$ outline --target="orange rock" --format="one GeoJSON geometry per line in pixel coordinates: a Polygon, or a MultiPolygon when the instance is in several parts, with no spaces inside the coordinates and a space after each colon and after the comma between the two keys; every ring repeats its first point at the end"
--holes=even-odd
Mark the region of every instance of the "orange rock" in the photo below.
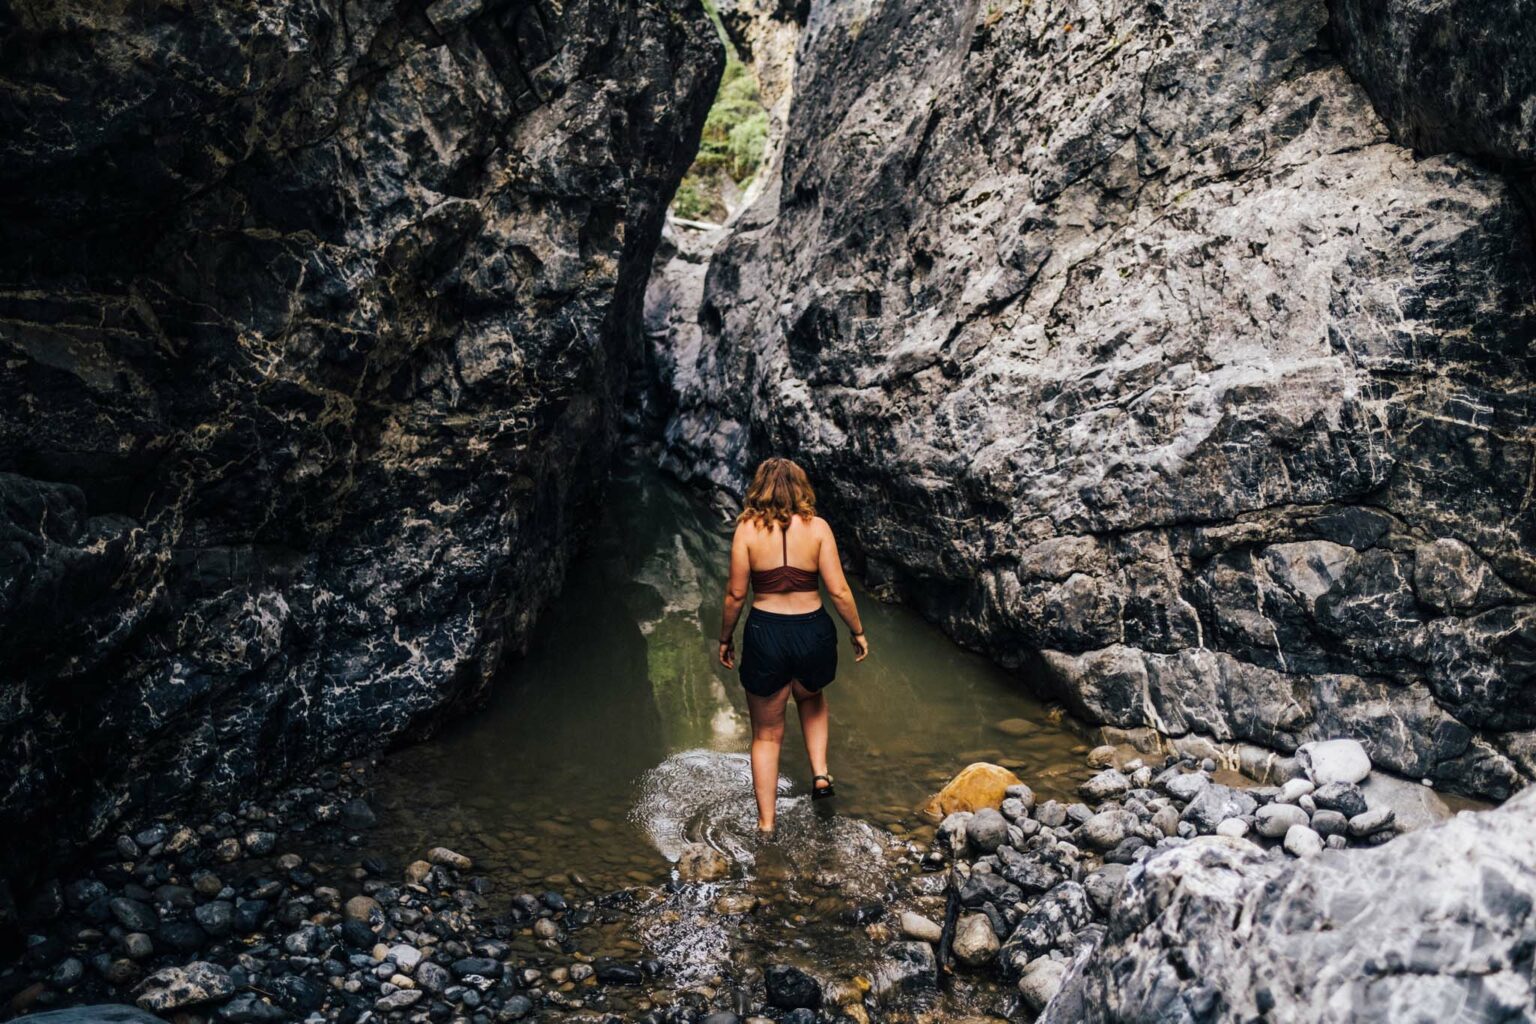
{"type": "Polygon", "coordinates": [[[1021,780],[1009,769],[987,762],[976,762],[963,769],[935,796],[920,811],[924,817],[937,821],[955,811],[975,811],[985,807],[996,808],[1002,803],[1007,786],[1020,784],[1021,780]]]}

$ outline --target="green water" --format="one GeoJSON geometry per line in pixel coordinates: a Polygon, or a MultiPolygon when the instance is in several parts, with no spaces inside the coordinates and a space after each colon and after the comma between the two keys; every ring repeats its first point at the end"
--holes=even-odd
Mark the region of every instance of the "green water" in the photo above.
{"type": "MultiPolygon", "coordinates": [[[[505,667],[489,704],[431,741],[390,756],[379,779],[386,828],[403,852],[425,843],[458,843],[488,871],[533,883],[575,874],[596,889],[664,877],[669,865],[631,814],[647,772],[681,751],[745,752],[749,734],[745,701],[736,677],[713,660],[729,546],[730,523],[651,469],[630,467],[613,483],[605,515],[526,656],[505,667]]],[[[912,612],[876,601],[854,584],[873,654],[856,665],[840,624],[840,673],[828,692],[832,718],[831,768],[839,783],[835,811],[896,832],[926,834],[915,810],[959,768],[980,758],[1004,763],[1044,795],[1067,796],[1087,774],[1081,739],[1006,672],[957,646],[912,612]],[[1000,731],[995,723],[1021,718],[1034,727],[1021,738],[1000,731]]],[[[805,793],[810,774],[792,708],[781,767],[796,793],[805,793]]],[[[749,789],[735,795],[750,804],[749,789]]]]}
{"type": "Polygon", "coordinates": [[[978,759],[1010,766],[1042,796],[1069,797],[1088,774],[1083,739],[1006,672],[959,647],[905,608],[881,604],[854,585],[873,653],[857,665],[840,624],[840,672],[829,690],[836,799],[812,804],[806,797],[810,774],[793,712],[784,748],[778,869],[760,871],[750,851],[755,821],[747,764],[748,716],[739,683],[714,657],[731,524],[650,469],[631,466],[610,486],[607,510],[527,654],[505,666],[488,705],[431,740],[389,756],[375,779],[380,828],[373,839],[402,862],[439,843],[469,854],[502,896],[553,887],[574,898],[633,886],[654,900],[654,914],[607,952],[660,956],[682,977],[708,978],[732,959],[794,958],[832,975],[871,975],[882,943],[838,919],[850,906],[869,899],[941,913],[932,884],[913,865],[933,833],[916,810],[959,769],[978,759]],[[761,910],[725,927],[705,913],[721,890],[667,895],[660,888],[686,841],[707,841],[738,863],[732,886],[762,899],[761,910]]]}

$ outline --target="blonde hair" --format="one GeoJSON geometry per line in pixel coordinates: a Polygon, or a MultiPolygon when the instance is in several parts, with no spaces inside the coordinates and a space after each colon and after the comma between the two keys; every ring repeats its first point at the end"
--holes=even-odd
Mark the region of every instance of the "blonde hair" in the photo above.
{"type": "Polygon", "coordinates": [[[758,465],[744,498],[743,508],[737,518],[737,523],[752,522],[765,530],[771,523],[785,528],[794,514],[808,520],[815,516],[815,494],[803,469],[791,459],[770,456],[758,465]]]}

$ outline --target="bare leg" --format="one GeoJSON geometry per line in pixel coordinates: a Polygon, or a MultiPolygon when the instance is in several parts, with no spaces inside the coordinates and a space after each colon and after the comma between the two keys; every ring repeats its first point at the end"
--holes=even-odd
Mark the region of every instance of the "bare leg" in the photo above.
{"type": "MultiPolygon", "coordinates": [[[[829,709],[825,693],[808,691],[796,680],[792,685],[807,752],[814,776],[828,774],[829,709]]],[[[817,788],[825,788],[825,780],[816,782],[817,788]]]]}
{"type": "Polygon", "coordinates": [[[751,762],[754,791],[758,810],[758,829],[770,832],[775,827],[777,785],[786,709],[790,688],[786,686],[769,697],[759,697],[749,693],[746,695],[752,727],[751,762]]]}

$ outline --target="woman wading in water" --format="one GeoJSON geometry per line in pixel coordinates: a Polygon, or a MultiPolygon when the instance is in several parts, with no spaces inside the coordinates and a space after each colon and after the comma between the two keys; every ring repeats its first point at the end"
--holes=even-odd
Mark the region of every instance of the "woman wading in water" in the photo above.
{"type": "Polygon", "coordinates": [[[760,832],[771,834],[775,824],[777,781],[787,702],[793,693],[814,777],[813,799],[833,796],[834,790],[827,763],[829,711],[823,690],[837,674],[837,639],[835,625],[822,603],[817,583],[824,584],[829,598],[849,628],[856,661],[862,661],[869,651],[853,596],[843,573],[831,527],[815,513],[815,495],[803,470],[791,460],[777,457],[764,460],[757,468],[737,520],[724,601],[718,660],[728,669],[736,668],[733,634],[751,584],[754,600],[745,625],[740,680],[746,691],[752,726],[751,763],[760,832]]]}

